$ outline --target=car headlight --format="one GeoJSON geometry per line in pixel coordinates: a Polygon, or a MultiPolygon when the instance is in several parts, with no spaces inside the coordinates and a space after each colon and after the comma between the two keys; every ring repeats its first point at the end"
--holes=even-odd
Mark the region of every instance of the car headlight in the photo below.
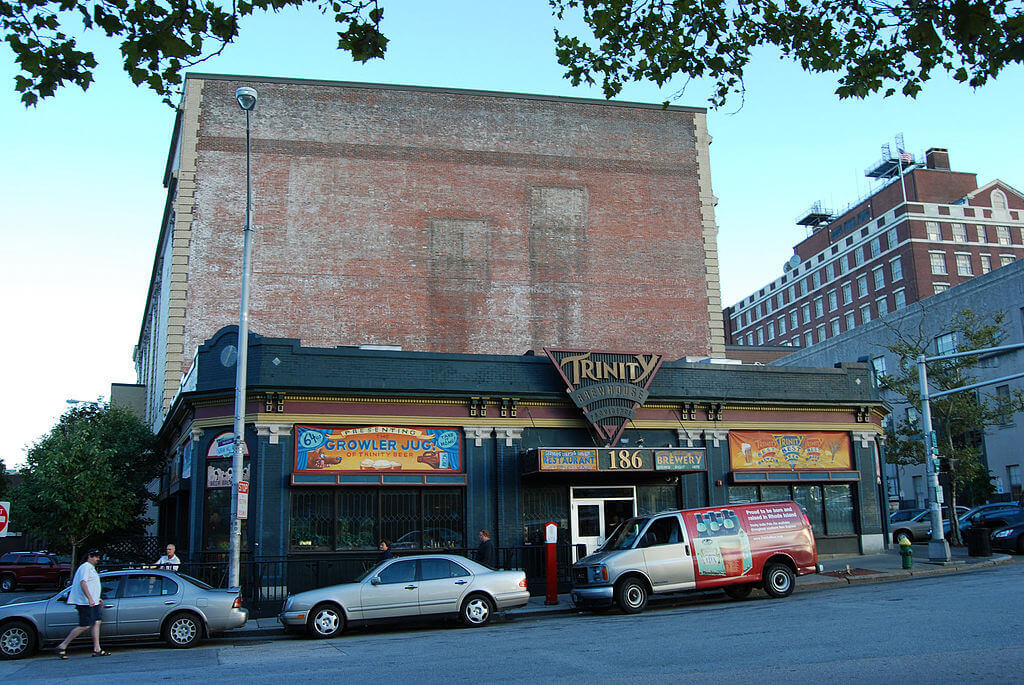
{"type": "Polygon", "coordinates": [[[1011,536],[1014,532],[1013,529],[1005,529],[994,534],[993,537],[998,538],[1003,538],[1011,536]]]}
{"type": "Polygon", "coordinates": [[[607,567],[603,565],[594,566],[588,567],[589,575],[589,582],[602,582],[608,580],[607,567]]]}

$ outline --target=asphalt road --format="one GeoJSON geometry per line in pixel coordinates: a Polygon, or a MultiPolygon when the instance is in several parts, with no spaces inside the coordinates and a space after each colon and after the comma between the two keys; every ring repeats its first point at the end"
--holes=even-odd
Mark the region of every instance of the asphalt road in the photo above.
{"type": "Polygon", "coordinates": [[[562,682],[735,682],[768,683],[817,682],[826,677],[832,683],[1019,683],[1024,654],[1024,558],[1011,563],[970,572],[872,584],[856,584],[820,592],[797,592],[789,599],[703,602],[631,616],[586,614],[523,618],[474,630],[444,625],[358,628],[332,641],[314,641],[292,637],[220,638],[191,650],[174,651],[157,644],[114,646],[113,656],[94,660],[83,647],[67,661],[58,661],[51,650],[23,661],[0,663],[0,682],[57,682],[80,677],[107,683],[218,681],[288,682],[300,678],[316,682],[450,683],[455,680],[562,682]]]}

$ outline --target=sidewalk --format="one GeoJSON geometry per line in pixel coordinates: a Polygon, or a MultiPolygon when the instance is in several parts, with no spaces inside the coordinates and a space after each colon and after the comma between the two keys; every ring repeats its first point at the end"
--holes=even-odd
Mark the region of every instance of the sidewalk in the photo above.
{"type": "MultiPolygon", "coordinates": [[[[987,567],[1011,561],[1011,556],[995,553],[989,557],[969,557],[965,547],[951,548],[951,561],[947,564],[928,562],[928,545],[913,545],[914,561],[912,570],[903,569],[899,550],[895,548],[879,554],[846,556],[820,560],[824,568],[824,573],[798,577],[795,592],[825,590],[862,582],[880,582],[929,575],[954,573],[987,567]]],[[[526,606],[505,612],[505,618],[515,618],[572,613],[578,610],[572,605],[569,594],[560,594],[556,605],[546,605],[544,596],[531,597],[526,606]]],[[[283,634],[282,626],[275,617],[249,620],[243,628],[231,631],[227,635],[262,635],[283,634]]],[[[674,593],[666,596],[653,595],[648,602],[653,607],[693,602],[700,594],[674,593]]],[[[707,591],[716,594],[720,591],[707,591]]]]}

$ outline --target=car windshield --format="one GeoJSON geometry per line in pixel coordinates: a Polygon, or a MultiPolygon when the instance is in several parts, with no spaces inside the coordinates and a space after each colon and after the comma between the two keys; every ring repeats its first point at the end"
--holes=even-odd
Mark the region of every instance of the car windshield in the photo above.
{"type": "Polygon", "coordinates": [[[619,524],[609,536],[600,550],[615,550],[628,549],[632,547],[639,535],[648,522],[648,518],[631,518],[619,524]]]}
{"type": "Polygon", "coordinates": [[[896,522],[908,521],[920,515],[921,511],[917,510],[901,510],[893,513],[891,516],[890,521],[895,523],[896,522]]]}
{"type": "Polygon", "coordinates": [[[364,580],[374,574],[374,572],[382,566],[384,562],[380,562],[370,567],[358,576],[351,582],[360,582],[364,580]]]}

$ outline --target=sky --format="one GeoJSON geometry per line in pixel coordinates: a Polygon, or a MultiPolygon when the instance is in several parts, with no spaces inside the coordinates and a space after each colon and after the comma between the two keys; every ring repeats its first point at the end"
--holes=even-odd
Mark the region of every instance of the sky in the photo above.
{"type": "MultiPolygon", "coordinates": [[[[175,113],[147,88],[134,86],[122,68],[114,45],[97,36],[80,41],[97,52],[96,82],[85,92],[70,87],[31,109],[24,108],[12,86],[16,68],[7,46],[0,47],[0,306],[4,330],[0,338],[3,389],[0,393],[0,456],[10,468],[23,463],[25,449],[45,434],[73,400],[109,398],[110,384],[136,382],[132,352],[138,338],[165,198],[162,182],[175,113]]],[[[765,48],[746,69],[744,98],[708,113],[723,304],[729,306],[778,276],[805,231],[794,220],[817,200],[834,209],[844,208],[878,187],[863,172],[881,156],[880,147],[902,132],[908,149],[921,159],[927,147],[947,147],[953,170],[978,173],[979,185],[997,178],[1024,189],[1024,139],[1017,124],[1024,105],[1024,69],[1006,69],[996,81],[976,91],[942,77],[931,80],[917,100],[900,97],[839,101],[833,76],[809,75],[765,48]]],[[[194,71],[485,90],[602,99],[600,88],[572,87],[554,57],[553,20],[546,0],[486,3],[469,0],[385,0],[384,30],[390,41],[385,60],[359,65],[337,50],[334,23],[311,9],[249,18],[242,25],[242,39],[194,71]]],[[[681,87],[632,84],[617,100],[661,104],[681,87]]],[[[694,80],[672,104],[706,107],[711,84],[694,80]]]]}

